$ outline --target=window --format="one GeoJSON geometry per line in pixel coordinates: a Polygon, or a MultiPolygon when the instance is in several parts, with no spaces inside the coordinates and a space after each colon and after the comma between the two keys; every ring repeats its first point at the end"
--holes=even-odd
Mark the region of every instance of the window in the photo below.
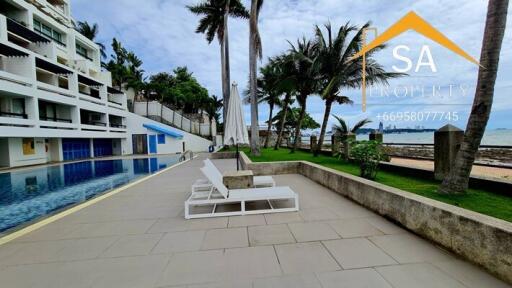
{"type": "Polygon", "coordinates": [[[158,134],[158,144],[165,144],[165,134],[158,134]]]}
{"type": "Polygon", "coordinates": [[[31,155],[35,154],[34,138],[24,138],[23,137],[22,142],[23,155],[31,155]]]}
{"type": "Polygon", "coordinates": [[[85,48],[79,44],[77,42],[76,46],[76,50],[77,54],[82,56],[83,57],[87,59],[91,59],[88,56],[88,52],[86,48],[85,48]]]}
{"type": "Polygon", "coordinates": [[[66,46],[62,41],[62,34],[59,32],[46,25],[35,19],[34,20],[34,30],[39,33],[51,39],[58,44],[62,46],[66,46]]]}

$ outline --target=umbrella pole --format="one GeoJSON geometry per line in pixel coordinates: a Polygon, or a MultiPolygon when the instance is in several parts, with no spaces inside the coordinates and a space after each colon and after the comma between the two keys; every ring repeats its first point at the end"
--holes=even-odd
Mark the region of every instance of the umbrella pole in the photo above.
{"type": "Polygon", "coordinates": [[[239,148],[237,143],[236,146],[236,157],[237,167],[237,171],[239,171],[239,148]]]}

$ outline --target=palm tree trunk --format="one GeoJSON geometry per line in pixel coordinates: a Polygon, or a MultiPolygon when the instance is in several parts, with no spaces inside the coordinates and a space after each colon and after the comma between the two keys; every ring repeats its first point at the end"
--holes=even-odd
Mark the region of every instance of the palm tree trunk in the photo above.
{"type": "Polygon", "coordinates": [[[455,160],[452,169],[439,188],[438,192],[447,194],[460,193],[464,193],[468,186],[470,173],[490,115],[493,101],[494,89],[498,67],[501,48],[506,24],[508,5],[508,0],[489,0],[488,9],[481,53],[480,64],[476,91],[471,113],[469,117],[463,142],[455,160]]]}
{"type": "Polygon", "coordinates": [[[321,130],[316,149],[315,148],[314,155],[315,157],[318,156],[321,150],[323,143],[325,135],[329,117],[331,110],[333,101],[331,100],[326,100],[324,116],[322,124],[321,130]]]}
{"type": "Polygon", "coordinates": [[[268,121],[267,134],[264,145],[264,148],[268,148],[269,143],[271,136],[271,132],[272,120],[274,104],[272,103],[273,104],[269,104],[269,117],[268,121]]]}
{"type": "Polygon", "coordinates": [[[251,140],[250,138],[251,155],[256,156],[260,155],[259,131],[258,116],[258,101],[256,93],[257,85],[257,37],[257,33],[256,33],[258,18],[257,4],[257,0],[251,0],[250,23],[249,60],[249,69],[251,110],[251,140]]]}
{"type": "Polygon", "coordinates": [[[224,41],[224,37],[220,42],[221,64],[221,80],[222,84],[223,100],[223,117],[224,121],[225,121],[227,114],[227,110],[229,98],[229,87],[229,82],[226,82],[226,78],[225,71],[226,71],[225,66],[225,54],[224,41]]]}
{"type": "Polygon", "coordinates": [[[289,93],[287,93],[284,100],[283,105],[283,113],[282,117],[280,121],[280,125],[278,133],[278,137],[274,146],[274,150],[278,150],[281,145],[284,129],[285,124],[288,110],[288,103],[290,102],[291,94],[289,93]]]}
{"type": "Polygon", "coordinates": [[[225,42],[224,45],[224,70],[225,68],[224,75],[224,84],[226,87],[226,101],[225,107],[227,108],[229,104],[230,92],[230,87],[231,83],[230,78],[230,61],[229,44],[228,31],[227,16],[226,18],[225,16],[226,20],[224,35],[225,42]]]}
{"type": "Polygon", "coordinates": [[[302,123],[306,113],[306,102],[304,102],[302,106],[301,104],[301,108],[298,121],[297,126],[295,130],[295,134],[294,137],[295,141],[291,150],[291,154],[292,152],[293,154],[298,147],[299,142],[300,144],[301,131],[302,123]]]}

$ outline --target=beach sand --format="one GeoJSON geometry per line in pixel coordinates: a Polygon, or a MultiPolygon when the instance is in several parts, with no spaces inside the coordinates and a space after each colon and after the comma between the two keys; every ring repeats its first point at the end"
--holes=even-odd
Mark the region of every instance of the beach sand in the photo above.
{"type": "MultiPolygon", "coordinates": [[[[507,168],[503,168],[483,166],[475,165],[472,170],[472,175],[488,177],[498,178],[512,182],[512,169],[507,168]]],[[[391,163],[400,165],[404,165],[426,169],[434,170],[434,162],[429,160],[410,159],[393,157],[391,160],[391,163]]]]}

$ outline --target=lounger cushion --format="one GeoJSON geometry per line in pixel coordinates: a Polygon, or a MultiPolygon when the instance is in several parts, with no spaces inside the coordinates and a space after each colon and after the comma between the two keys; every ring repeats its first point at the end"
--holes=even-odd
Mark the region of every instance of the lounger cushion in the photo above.
{"type": "Polygon", "coordinates": [[[239,199],[242,200],[254,200],[277,199],[290,199],[296,197],[296,194],[291,188],[286,186],[280,187],[257,188],[245,189],[237,189],[229,190],[229,200],[235,200],[239,199]]]}

